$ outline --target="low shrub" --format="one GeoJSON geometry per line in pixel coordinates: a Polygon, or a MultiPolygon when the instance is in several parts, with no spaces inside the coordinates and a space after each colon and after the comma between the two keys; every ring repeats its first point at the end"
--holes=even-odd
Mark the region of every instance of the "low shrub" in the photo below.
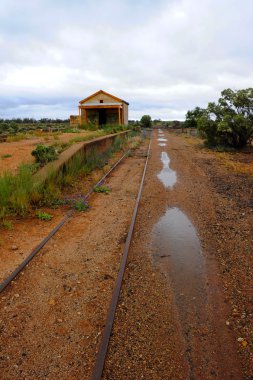
{"type": "Polygon", "coordinates": [[[32,151],[32,154],[35,158],[37,163],[44,165],[49,162],[57,159],[58,157],[58,152],[57,152],[55,147],[53,146],[47,146],[42,144],[38,144],[40,145],[37,145],[36,149],[32,151]]]}
{"type": "Polygon", "coordinates": [[[71,197],[66,198],[65,200],[66,204],[70,205],[70,206],[76,210],[81,212],[82,211],[86,211],[89,207],[88,200],[87,202],[87,197],[81,194],[78,194],[71,197]]]}
{"type": "Polygon", "coordinates": [[[95,187],[93,188],[94,192],[98,193],[102,193],[109,194],[109,193],[111,190],[109,186],[105,184],[101,183],[100,183],[95,187]]]}
{"type": "Polygon", "coordinates": [[[10,158],[13,156],[10,154],[5,154],[0,157],[3,159],[10,158]]]}
{"type": "Polygon", "coordinates": [[[44,221],[48,221],[52,220],[53,216],[51,214],[44,212],[37,212],[36,214],[37,218],[44,221]]]}

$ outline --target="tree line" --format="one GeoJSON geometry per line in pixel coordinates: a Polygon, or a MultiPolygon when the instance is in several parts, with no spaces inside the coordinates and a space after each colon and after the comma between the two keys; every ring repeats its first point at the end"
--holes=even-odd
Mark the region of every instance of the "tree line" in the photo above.
{"type": "Polygon", "coordinates": [[[4,123],[27,124],[53,124],[64,123],[69,122],[69,119],[61,119],[55,118],[57,119],[45,118],[38,119],[30,118],[16,118],[8,119],[0,118],[0,123],[4,123]]]}

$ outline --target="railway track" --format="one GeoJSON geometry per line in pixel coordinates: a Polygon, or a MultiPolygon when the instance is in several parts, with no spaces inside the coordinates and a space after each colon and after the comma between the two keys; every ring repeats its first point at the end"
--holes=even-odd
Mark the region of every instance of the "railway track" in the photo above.
{"type": "Polygon", "coordinates": [[[109,343],[113,325],[117,306],[120,293],[125,270],[129,251],[130,247],[135,224],[138,209],[141,197],[144,182],[147,168],[148,161],[150,153],[151,143],[151,138],[150,141],[147,156],[139,189],[135,204],[127,237],[123,252],[122,258],[119,271],[116,280],[110,304],[104,329],[98,353],[96,359],[92,374],[92,380],[100,380],[103,374],[103,370],[106,358],[109,343]]]}
{"type": "MultiPolygon", "coordinates": [[[[92,380],[98,380],[102,378],[104,366],[115,316],[117,306],[120,293],[130,247],[134,229],[136,218],[141,197],[150,153],[151,141],[151,137],[150,140],[147,153],[140,156],[146,158],[138,193],[135,203],[127,236],[123,252],[119,270],[115,283],[108,312],[102,337],[92,373],[92,380]]],[[[40,243],[18,267],[0,284],[0,292],[1,294],[21,272],[27,265],[47,243],[67,221],[70,217],[74,214],[75,210],[70,210],[65,216],[57,225],[40,243]]],[[[114,169],[124,160],[129,153],[128,150],[97,183],[93,187],[86,195],[88,198],[93,192],[95,187],[102,181],[109,176],[114,169]]]]}
{"type": "MultiPolygon", "coordinates": [[[[32,251],[22,262],[0,285],[0,293],[2,293],[8,285],[12,284],[11,283],[27,265],[47,243],[67,221],[74,213],[76,211],[73,209],[68,212],[65,216],[56,226],[32,251]]],[[[111,168],[90,190],[86,195],[86,197],[88,197],[94,192],[94,188],[106,178],[110,175],[113,170],[120,164],[129,153],[129,149],[111,168]]]]}

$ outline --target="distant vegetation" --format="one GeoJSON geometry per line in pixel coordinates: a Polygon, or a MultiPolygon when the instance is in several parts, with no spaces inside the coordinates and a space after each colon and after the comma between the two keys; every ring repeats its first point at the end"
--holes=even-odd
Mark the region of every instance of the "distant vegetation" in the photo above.
{"type": "Polygon", "coordinates": [[[48,119],[46,118],[38,120],[27,118],[21,119],[0,119],[0,142],[3,141],[11,142],[23,140],[32,136],[37,136],[39,137],[48,133],[53,133],[56,140],[57,134],[64,133],[79,133],[85,130],[100,132],[103,134],[107,134],[114,133],[128,129],[138,129],[138,124],[134,123],[128,126],[122,125],[111,125],[99,126],[91,124],[87,125],[79,126],[70,126],[69,118],[65,120],[57,119],[48,119]]]}
{"type": "Polygon", "coordinates": [[[211,147],[221,146],[235,148],[243,148],[253,137],[253,88],[249,88],[236,91],[229,89],[222,91],[221,96],[218,101],[218,103],[211,102],[206,109],[198,107],[192,110],[187,112],[186,116],[185,127],[197,128],[200,134],[205,140],[207,145],[211,147]]]}
{"type": "Polygon", "coordinates": [[[150,128],[152,125],[152,120],[150,115],[143,115],[140,121],[140,125],[144,128],[150,128]]]}
{"type": "Polygon", "coordinates": [[[69,124],[69,119],[62,120],[60,119],[51,119],[45,118],[37,120],[30,118],[15,118],[11,119],[0,119],[0,139],[9,138],[7,137],[13,138],[13,142],[23,138],[25,134],[30,133],[39,132],[37,131],[46,132],[71,132],[72,130],[69,124]]]}

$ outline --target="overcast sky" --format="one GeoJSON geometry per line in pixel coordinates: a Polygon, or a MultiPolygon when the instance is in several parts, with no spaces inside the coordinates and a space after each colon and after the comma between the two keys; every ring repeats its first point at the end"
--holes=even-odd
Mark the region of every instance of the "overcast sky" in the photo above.
{"type": "Polygon", "coordinates": [[[98,90],[102,89],[130,102],[130,119],[140,118],[144,114],[149,114],[154,118],[161,118],[165,120],[183,119],[186,111],[198,105],[206,106],[208,101],[217,100],[221,90],[230,87],[234,89],[253,87],[253,0],[83,0],[0,0],[0,117],[55,117],[66,118],[77,113],[78,101],[98,90]]]}

